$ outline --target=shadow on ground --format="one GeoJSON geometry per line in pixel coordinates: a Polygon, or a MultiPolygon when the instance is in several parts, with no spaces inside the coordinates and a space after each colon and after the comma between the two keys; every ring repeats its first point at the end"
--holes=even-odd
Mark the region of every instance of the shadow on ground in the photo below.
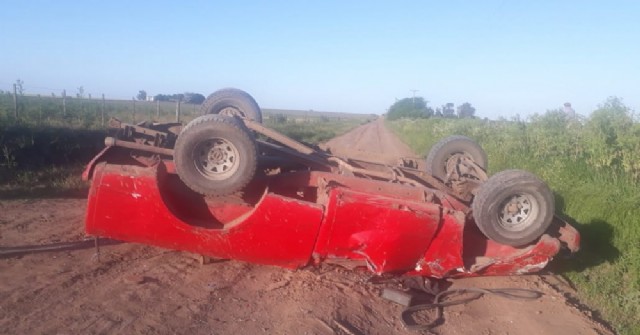
{"type": "Polygon", "coordinates": [[[606,262],[610,263],[615,261],[619,258],[621,253],[613,244],[614,227],[606,221],[597,219],[586,222],[580,222],[569,216],[564,214],[565,204],[563,197],[557,193],[555,194],[556,204],[556,213],[580,232],[581,240],[580,251],[574,255],[567,257],[560,257],[552,262],[548,269],[556,273],[579,272],[606,262]]]}

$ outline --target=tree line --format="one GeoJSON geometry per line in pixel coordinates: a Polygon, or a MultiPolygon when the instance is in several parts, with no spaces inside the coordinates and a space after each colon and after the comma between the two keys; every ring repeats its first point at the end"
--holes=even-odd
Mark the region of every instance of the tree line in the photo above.
{"type": "Polygon", "coordinates": [[[450,118],[475,118],[475,112],[476,110],[470,103],[466,102],[454,108],[454,103],[447,103],[435,109],[431,108],[423,97],[417,96],[400,99],[390,106],[387,113],[387,119],[392,120],[403,118],[429,118],[433,117],[450,118]]]}
{"type": "MultiPolygon", "coordinates": [[[[178,101],[186,103],[195,104],[200,104],[204,102],[205,96],[199,93],[185,92],[186,93],[166,94],[158,94],[152,97],[151,101],[178,101]]],[[[144,90],[140,90],[136,97],[139,100],[148,100],[148,93],[144,90]]]]}

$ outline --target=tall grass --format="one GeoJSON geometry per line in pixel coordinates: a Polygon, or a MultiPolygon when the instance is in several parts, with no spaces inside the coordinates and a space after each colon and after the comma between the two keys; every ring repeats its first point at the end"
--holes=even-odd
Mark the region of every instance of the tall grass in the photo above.
{"type": "Polygon", "coordinates": [[[83,164],[87,163],[96,153],[104,147],[105,130],[91,129],[76,129],[64,127],[10,126],[12,127],[0,127],[0,198],[20,196],[31,196],[61,194],[82,189],[87,186],[79,180],[83,164]]]}
{"type": "Polygon", "coordinates": [[[561,215],[568,216],[582,234],[582,249],[575,259],[555,261],[556,271],[561,271],[577,286],[582,299],[597,310],[622,334],[639,334],[640,328],[640,125],[633,117],[633,113],[616,98],[608,100],[588,118],[570,120],[561,111],[552,111],[523,120],[518,119],[497,121],[437,119],[419,120],[402,120],[389,122],[390,127],[417,152],[427,154],[428,149],[442,137],[455,134],[466,135],[478,141],[488,153],[490,173],[512,168],[525,169],[534,172],[549,184],[556,195],[556,207],[561,215]]]}

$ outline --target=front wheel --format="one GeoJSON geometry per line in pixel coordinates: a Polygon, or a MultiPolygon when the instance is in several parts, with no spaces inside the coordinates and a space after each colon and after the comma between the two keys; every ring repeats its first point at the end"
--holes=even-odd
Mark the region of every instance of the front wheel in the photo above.
{"type": "Polygon", "coordinates": [[[232,117],[213,114],[199,117],[190,122],[182,131],[178,137],[174,151],[174,160],[177,173],[183,182],[192,190],[203,195],[222,196],[234,193],[242,189],[254,176],[257,164],[257,151],[255,142],[250,133],[241,122],[232,117]]]}
{"type": "Polygon", "coordinates": [[[518,170],[507,170],[496,174],[481,185],[472,203],[473,217],[479,229],[489,238],[500,243],[513,246],[521,246],[532,242],[539,238],[547,229],[553,220],[554,210],[554,198],[552,192],[544,182],[529,172],[518,170]]]}

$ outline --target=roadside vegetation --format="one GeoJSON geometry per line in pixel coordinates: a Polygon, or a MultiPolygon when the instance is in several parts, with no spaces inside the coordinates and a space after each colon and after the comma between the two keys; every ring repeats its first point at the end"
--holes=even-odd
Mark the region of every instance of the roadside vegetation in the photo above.
{"type": "Polygon", "coordinates": [[[640,124],[629,108],[616,98],[610,98],[587,118],[571,118],[561,111],[552,111],[523,120],[519,119],[492,121],[476,119],[454,119],[436,118],[387,121],[390,128],[416,152],[426,156],[430,147],[443,137],[455,134],[465,135],[477,140],[488,153],[490,173],[513,168],[529,170],[546,180],[555,193],[557,213],[567,218],[582,234],[582,248],[575,259],[553,261],[553,271],[566,275],[576,286],[583,302],[594,308],[622,334],[639,334],[640,324],[640,124]]]}
{"type": "Polygon", "coordinates": [[[293,116],[284,114],[278,111],[265,113],[263,122],[266,126],[287,135],[295,140],[314,145],[345,133],[359,125],[364,124],[378,117],[374,115],[354,115],[347,117],[331,117],[324,115],[318,115],[311,112],[304,116],[293,116]]]}

